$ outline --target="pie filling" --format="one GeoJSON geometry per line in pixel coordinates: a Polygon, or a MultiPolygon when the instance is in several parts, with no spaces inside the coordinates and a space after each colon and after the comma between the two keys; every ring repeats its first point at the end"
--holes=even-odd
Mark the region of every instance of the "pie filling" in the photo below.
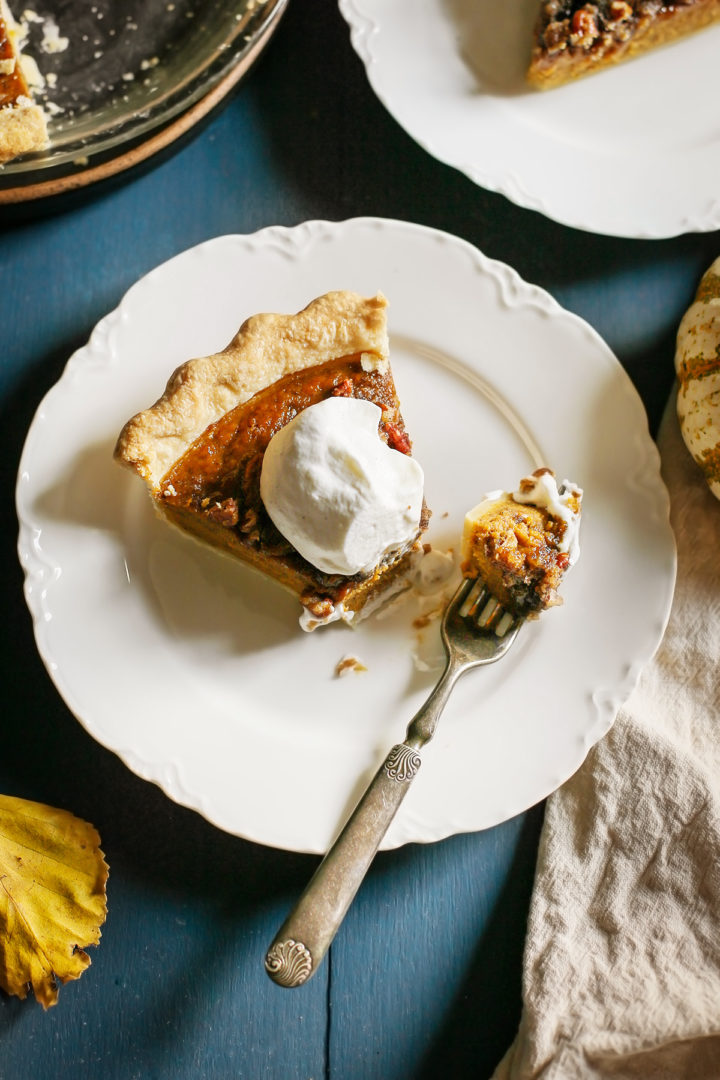
{"type": "Polygon", "coordinates": [[[559,552],[554,524],[548,514],[532,507],[520,507],[509,502],[496,504],[477,525],[469,552],[469,557],[472,568],[479,571],[491,593],[511,610],[524,614],[536,612],[559,603],[558,590],[562,576],[568,564],[568,557],[559,552]]]}
{"type": "Polygon", "coordinates": [[[563,602],[558,592],[563,576],[578,557],[579,547],[577,537],[582,496],[582,491],[567,481],[558,488],[551,470],[543,469],[522,480],[517,493],[494,492],[466,515],[462,545],[462,570],[465,576],[481,575],[493,596],[511,612],[528,617],[563,602]]]}
{"type": "Polygon", "coordinates": [[[706,27],[720,18],[720,0],[603,0],[584,2],[580,0],[543,0],[536,28],[534,49],[528,74],[529,82],[541,88],[555,86],[706,27]]]}
{"type": "MultiPolygon", "coordinates": [[[[394,450],[410,454],[410,441],[405,431],[390,369],[365,370],[362,354],[354,354],[290,373],[260,391],[209,426],[162,478],[156,498],[162,511],[174,522],[268,570],[272,562],[272,575],[301,594],[301,602],[320,620],[330,615],[337,604],[350,603],[370,585],[397,566],[404,553],[396,553],[367,574],[345,575],[323,573],[300,555],[272,523],[260,495],[260,478],[264,453],[273,435],[303,410],[332,396],[361,398],[378,406],[382,411],[378,435],[394,450]]],[[[424,508],[417,535],[427,526],[428,512],[424,508]]]]}

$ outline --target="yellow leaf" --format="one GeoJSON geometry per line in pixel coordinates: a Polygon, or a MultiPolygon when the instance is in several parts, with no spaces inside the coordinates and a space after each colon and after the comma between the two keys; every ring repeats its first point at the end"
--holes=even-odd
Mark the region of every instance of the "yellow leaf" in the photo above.
{"type": "Polygon", "coordinates": [[[92,826],[65,811],[17,798],[0,795],[0,986],[8,993],[25,999],[30,986],[45,1009],[55,1004],[58,996],[57,982],[78,978],[91,962],[84,948],[100,941],[100,928],[106,917],[106,886],[109,869],[99,848],[100,837],[92,826]]]}

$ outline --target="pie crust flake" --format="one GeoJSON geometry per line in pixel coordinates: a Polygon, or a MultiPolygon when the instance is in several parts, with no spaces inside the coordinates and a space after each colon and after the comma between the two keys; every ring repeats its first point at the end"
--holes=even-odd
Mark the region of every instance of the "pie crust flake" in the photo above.
{"type": "Polygon", "coordinates": [[[424,505],[417,534],[407,548],[383,560],[369,573],[348,577],[326,574],[309,564],[275,528],[259,496],[263,454],[272,436],[302,410],[331,396],[359,397],[380,406],[379,436],[394,449],[411,454],[390,366],[385,297],[380,294],[368,299],[352,292],[338,291],[321,296],[295,315],[261,314],[250,317],[224,351],[183,363],[170,378],[157,403],[133,417],[122,429],[115,450],[116,459],[144,479],[158,513],[177,527],[259,569],[297,595],[305,608],[301,622],[305,629],[340,619],[351,621],[359,612],[366,614],[393,589],[402,588],[413,557],[421,549],[418,540],[430,517],[424,505]]]}

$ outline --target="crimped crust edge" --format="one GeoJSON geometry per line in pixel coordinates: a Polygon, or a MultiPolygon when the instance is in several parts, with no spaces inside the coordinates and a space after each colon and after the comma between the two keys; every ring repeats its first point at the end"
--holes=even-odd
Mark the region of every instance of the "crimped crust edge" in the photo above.
{"type": "Polygon", "coordinates": [[[115,459],[142,477],[155,494],[164,475],[211,423],[283,376],[346,355],[366,351],[387,359],[389,349],[386,325],[387,301],[381,292],[368,299],[354,292],[338,290],[318,297],[296,314],[263,313],[248,317],[227,347],[222,352],[184,362],[171,376],[161,397],[149,408],[135,415],[122,429],[115,448],[115,459]]]}

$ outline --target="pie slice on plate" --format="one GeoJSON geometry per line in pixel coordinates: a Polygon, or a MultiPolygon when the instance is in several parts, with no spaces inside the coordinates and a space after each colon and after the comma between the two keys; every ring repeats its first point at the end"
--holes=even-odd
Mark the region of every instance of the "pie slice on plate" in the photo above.
{"type": "Polygon", "coordinates": [[[338,291],[320,296],[296,315],[261,314],[250,317],[223,352],[186,362],[173,373],[160,400],[124,425],[114,456],[144,479],[157,510],[168,522],[265,573],[298,596],[302,605],[301,624],[305,630],[337,620],[354,621],[406,584],[407,573],[420,551],[419,538],[430,518],[423,497],[423,471],[412,456],[389,362],[385,297],[338,291]]]}
{"type": "Polygon", "coordinates": [[[534,43],[527,80],[538,89],[547,89],[561,85],[702,29],[720,19],[720,0],[591,0],[543,0],[536,25],[534,43]]]}
{"type": "Polygon", "coordinates": [[[0,165],[22,154],[42,149],[47,145],[46,117],[42,109],[32,101],[31,94],[26,77],[22,69],[19,40],[19,29],[4,0],[0,0],[0,165]]]}

